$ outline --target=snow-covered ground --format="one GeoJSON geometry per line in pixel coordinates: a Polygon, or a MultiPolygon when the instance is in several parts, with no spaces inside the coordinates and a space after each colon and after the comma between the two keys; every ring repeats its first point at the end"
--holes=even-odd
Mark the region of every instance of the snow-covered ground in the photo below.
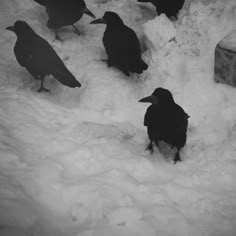
{"type": "Polygon", "coordinates": [[[141,75],[132,75],[129,79],[116,69],[107,67],[101,60],[106,58],[101,38],[105,29],[105,25],[90,25],[91,18],[84,16],[76,25],[84,32],[84,36],[78,37],[69,26],[59,31],[64,43],[54,41],[54,35],[46,26],[47,16],[43,8],[30,0],[0,0],[0,7],[0,127],[0,236],[212,236],[236,236],[236,88],[214,82],[214,50],[217,43],[236,29],[236,0],[187,0],[180,14],[178,21],[173,24],[163,15],[156,17],[155,8],[150,4],[139,3],[135,0],[87,0],[87,6],[97,17],[101,17],[105,11],[110,10],[117,12],[127,24],[137,32],[144,50],[143,58],[149,65],[149,69],[141,75]],[[148,142],[146,129],[143,125],[143,118],[148,104],[137,103],[139,99],[150,94],[157,87],[164,87],[172,91],[174,98],[190,116],[187,143],[181,154],[183,161],[175,165],[165,156],[156,149],[152,156],[144,150],[148,142]],[[71,71],[82,84],[81,88],[72,89],[59,84],[55,79],[47,79],[46,86],[51,89],[51,94],[35,92],[39,85],[16,61],[13,50],[16,39],[15,35],[4,29],[19,19],[25,20],[41,35],[50,42],[71,71]],[[175,36],[176,41],[168,41],[175,36]]]}

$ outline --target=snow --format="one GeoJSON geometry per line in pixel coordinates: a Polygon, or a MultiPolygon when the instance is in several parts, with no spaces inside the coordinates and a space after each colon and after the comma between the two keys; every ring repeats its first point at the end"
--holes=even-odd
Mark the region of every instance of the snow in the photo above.
{"type": "Polygon", "coordinates": [[[228,49],[235,51],[236,51],[236,31],[234,31],[232,32],[223,39],[222,40],[220,43],[220,47],[221,46],[228,49]]]}
{"type": "Polygon", "coordinates": [[[87,1],[87,6],[97,17],[101,17],[106,10],[116,11],[128,25],[136,31],[140,39],[144,51],[143,58],[149,65],[148,71],[140,75],[133,75],[128,79],[117,69],[109,68],[100,60],[107,58],[101,40],[105,27],[90,25],[91,18],[85,16],[76,24],[85,34],[79,38],[69,26],[59,31],[64,43],[54,41],[54,36],[46,26],[47,17],[43,8],[30,0],[1,0],[0,76],[0,236],[7,236],[154,236],[236,236],[236,97],[235,88],[214,82],[214,49],[220,41],[236,29],[236,0],[202,0],[186,1],[177,22],[171,22],[163,15],[157,17],[152,6],[124,0],[111,1],[97,0],[87,1]],[[136,102],[141,98],[150,94],[155,87],[166,87],[172,92],[176,102],[181,105],[190,116],[187,143],[181,152],[182,162],[175,165],[171,162],[171,153],[163,154],[156,147],[153,156],[144,150],[148,142],[146,129],[143,125],[143,118],[147,105],[136,102]],[[38,84],[16,61],[13,51],[15,36],[4,29],[18,19],[25,20],[41,35],[50,42],[72,72],[81,83],[83,87],[75,89],[68,88],[49,78],[45,85],[52,93],[37,93],[38,84]]]}

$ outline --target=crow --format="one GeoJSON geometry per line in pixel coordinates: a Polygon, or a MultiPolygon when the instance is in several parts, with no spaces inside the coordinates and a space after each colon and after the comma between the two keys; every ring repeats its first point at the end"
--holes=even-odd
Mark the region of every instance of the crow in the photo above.
{"type": "Polygon", "coordinates": [[[135,72],[140,74],[149,67],[142,59],[141,56],[141,51],[140,44],[138,38],[133,30],[124,24],[122,20],[119,15],[114,12],[107,11],[102,18],[92,21],[91,24],[97,24],[102,23],[107,25],[103,37],[103,42],[108,58],[107,62],[109,67],[114,66],[120,69],[125,75],[129,76],[129,72],[135,72]]]}
{"type": "Polygon", "coordinates": [[[33,0],[39,4],[44,6],[46,10],[46,12],[48,16],[48,20],[47,24],[48,28],[52,29],[55,31],[55,35],[56,39],[62,41],[59,36],[57,30],[62,27],[71,25],[75,30],[75,32],[79,35],[81,35],[81,33],[78,29],[74,24],[78,21],[80,20],[83,15],[83,14],[87,14],[93,18],[95,18],[95,15],[87,8],[85,3],[84,0],[33,0]]]}
{"type": "Polygon", "coordinates": [[[34,32],[34,30],[24,21],[16,21],[14,25],[6,28],[8,30],[12,31],[16,34],[17,38],[14,48],[14,52],[17,60],[19,64],[23,67],[37,80],[41,80],[41,85],[38,92],[45,91],[50,91],[43,87],[44,80],[46,75],[52,75],[62,84],[72,88],[77,87],[81,87],[81,85],[66,67],[62,61],[54,50],[47,41],[34,32]]]}
{"type": "Polygon", "coordinates": [[[141,102],[153,103],[148,108],[145,115],[144,120],[144,126],[147,126],[147,131],[150,141],[149,145],[148,145],[146,150],[150,150],[151,154],[153,151],[153,142],[158,146],[159,141],[163,141],[171,146],[171,148],[177,147],[177,151],[174,158],[174,163],[181,161],[179,153],[180,149],[185,145],[187,137],[186,132],[187,132],[188,120],[189,116],[179,105],[175,103],[172,95],[170,91],[166,89],[160,87],[155,89],[151,96],[146,97],[138,101],[141,102]]]}
{"type": "Polygon", "coordinates": [[[177,15],[180,9],[182,9],[183,5],[185,1],[186,0],[136,0],[139,2],[149,2],[153,4],[156,8],[157,13],[158,11],[158,15],[159,15],[163,13],[169,18],[173,18],[177,19],[177,15]]]}

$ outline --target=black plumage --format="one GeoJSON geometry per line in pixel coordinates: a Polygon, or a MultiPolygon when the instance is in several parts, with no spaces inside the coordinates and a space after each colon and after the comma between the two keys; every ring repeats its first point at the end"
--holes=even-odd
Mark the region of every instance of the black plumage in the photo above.
{"type": "Polygon", "coordinates": [[[14,25],[6,28],[8,30],[12,31],[16,34],[17,38],[16,43],[14,47],[14,52],[17,60],[20,65],[26,68],[27,71],[36,79],[41,81],[41,85],[38,91],[49,91],[43,87],[43,83],[46,75],[51,75],[61,83],[66,86],[73,88],[76,87],[80,87],[81,85],[66,67],[62,61],[54,50],[47,41],[34,32],[32,28],[24,21],[16,21],[14,25]]]}
{"type": "Polygon", "coordinates": [[[141,50],[139,41],[137,36],[133,30],[124,24],[122,20],[119,15],[113,12],[107,11],[102,18],[95,20],[90,23],[94,24],[103,23],[107,25],[103,37],[103,42],[108,58],[108,66],[114,66],[118,68],[122,71],[128,76],[130,72],[135,72],[140,74],[149,67],[142,59],[141,56],[141,50]]]}
{"type": "Polygon", "coordinates": [[[185,1],[186,0],[138,0],[138,2],[149,2],[153,4],[156,8],[156,12],[157,11],[159,15],[163,13],[169,18],[173,18],[171,17],[177,18],[177,15],[180,9],[182,9],[183,5],[185,1]]]}
{"type": "Polygon", "coordinates": [[[147,149],[153,152],[153,142],[158,146],[159,141],[163,141],[171,146],[171,148],[176,147],[177,151],[175,155],[174,162],[181,161],[179,154],[180,149],[185,145],[187,137],[186,133],[188,125],[188,120],[189,116],[179,105],[175,103],[172,95],[170,91],[166,89],[162,88],[157,88],[152,94],[151,96],[143,98],[138,102],[149,102],[153,104],[148,107],[144,119],[144,126],[147,126],[147,130],[150,142],[147,149]]]}
{"type": "Polygon", "coordinates": [[[58,34],[57,30],[62,27],[72,25],[75,30],[75,31],[78,35],[82,34],[80,32],[74,24],[78,21],[80,20],[84,13],[85,14],[86,14],[94,18],[95,18],[94,14],[87,8],[84,0],[33,0],[39,4],[44,6],[46,10],[48,16],[48,20],[47,24],[48,28],[52,29],[55,31],[56,39],[61,40],[58,34]]]}

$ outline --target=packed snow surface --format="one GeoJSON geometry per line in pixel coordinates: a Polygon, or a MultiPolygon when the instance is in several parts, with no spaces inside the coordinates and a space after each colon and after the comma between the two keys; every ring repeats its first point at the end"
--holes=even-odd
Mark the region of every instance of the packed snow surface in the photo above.
{"type": "Polygon", "coordinates": [[[236,29],[236,0],[187,1],[181,11],[177,22],[172,22],[164,15],[156,16],[155,8],[150,4],[139,3],[135,0],[87,0],[87,7],[99,18],[108,10],[117,12],[128,26],[134,29],[140,39],[143,51],[143,58],[149,65],[149,69],[139,76],[135,74],[128,78],[116,68],[109,68],[100,59],[106,59],[106,54],[101,41],[105,26],[88,24],[92,19],[85,15],[76,25],[84,34],[78,37],[70,26],[60,30],[60,35],[65,42],[54,41],[54,35],[46,26],[47,16],[43,7],[30,0],[0,0],[0,7],[0,56],[0,236],[213,236],[236,236],[236,89],[226,85],[215,83],[213,79],[214,69],[214,51],[217,44],[224,38],[236,29]],[[183,161],[175,165],[171,161],[172,152],[161,152],[156,148],[153,155],[145,151],[149,139],[142,121],[148,104],[137,103],[139,99],[152,93],[156,87],[164,87],[172,92],[175,100],[190,116],[187,142],[181,153],[183,161]],[[70,70],[82,84],[81,88],[71,89],[60,84],[52,78],[47,79],[45,86],[51,90],[51,94],[35,92],[39,85],[16,60],[13,51],[16,38],[14,34],[4,29],[17,20],[25,20],[52,45],[70,70]]]}
{"type": "Polygon", "coordinates": [[[229,49],[236,52],[236,30],[232,32],[223,39],[222,40],[220,43],[221,46],[227,49],[229,49]]]}

